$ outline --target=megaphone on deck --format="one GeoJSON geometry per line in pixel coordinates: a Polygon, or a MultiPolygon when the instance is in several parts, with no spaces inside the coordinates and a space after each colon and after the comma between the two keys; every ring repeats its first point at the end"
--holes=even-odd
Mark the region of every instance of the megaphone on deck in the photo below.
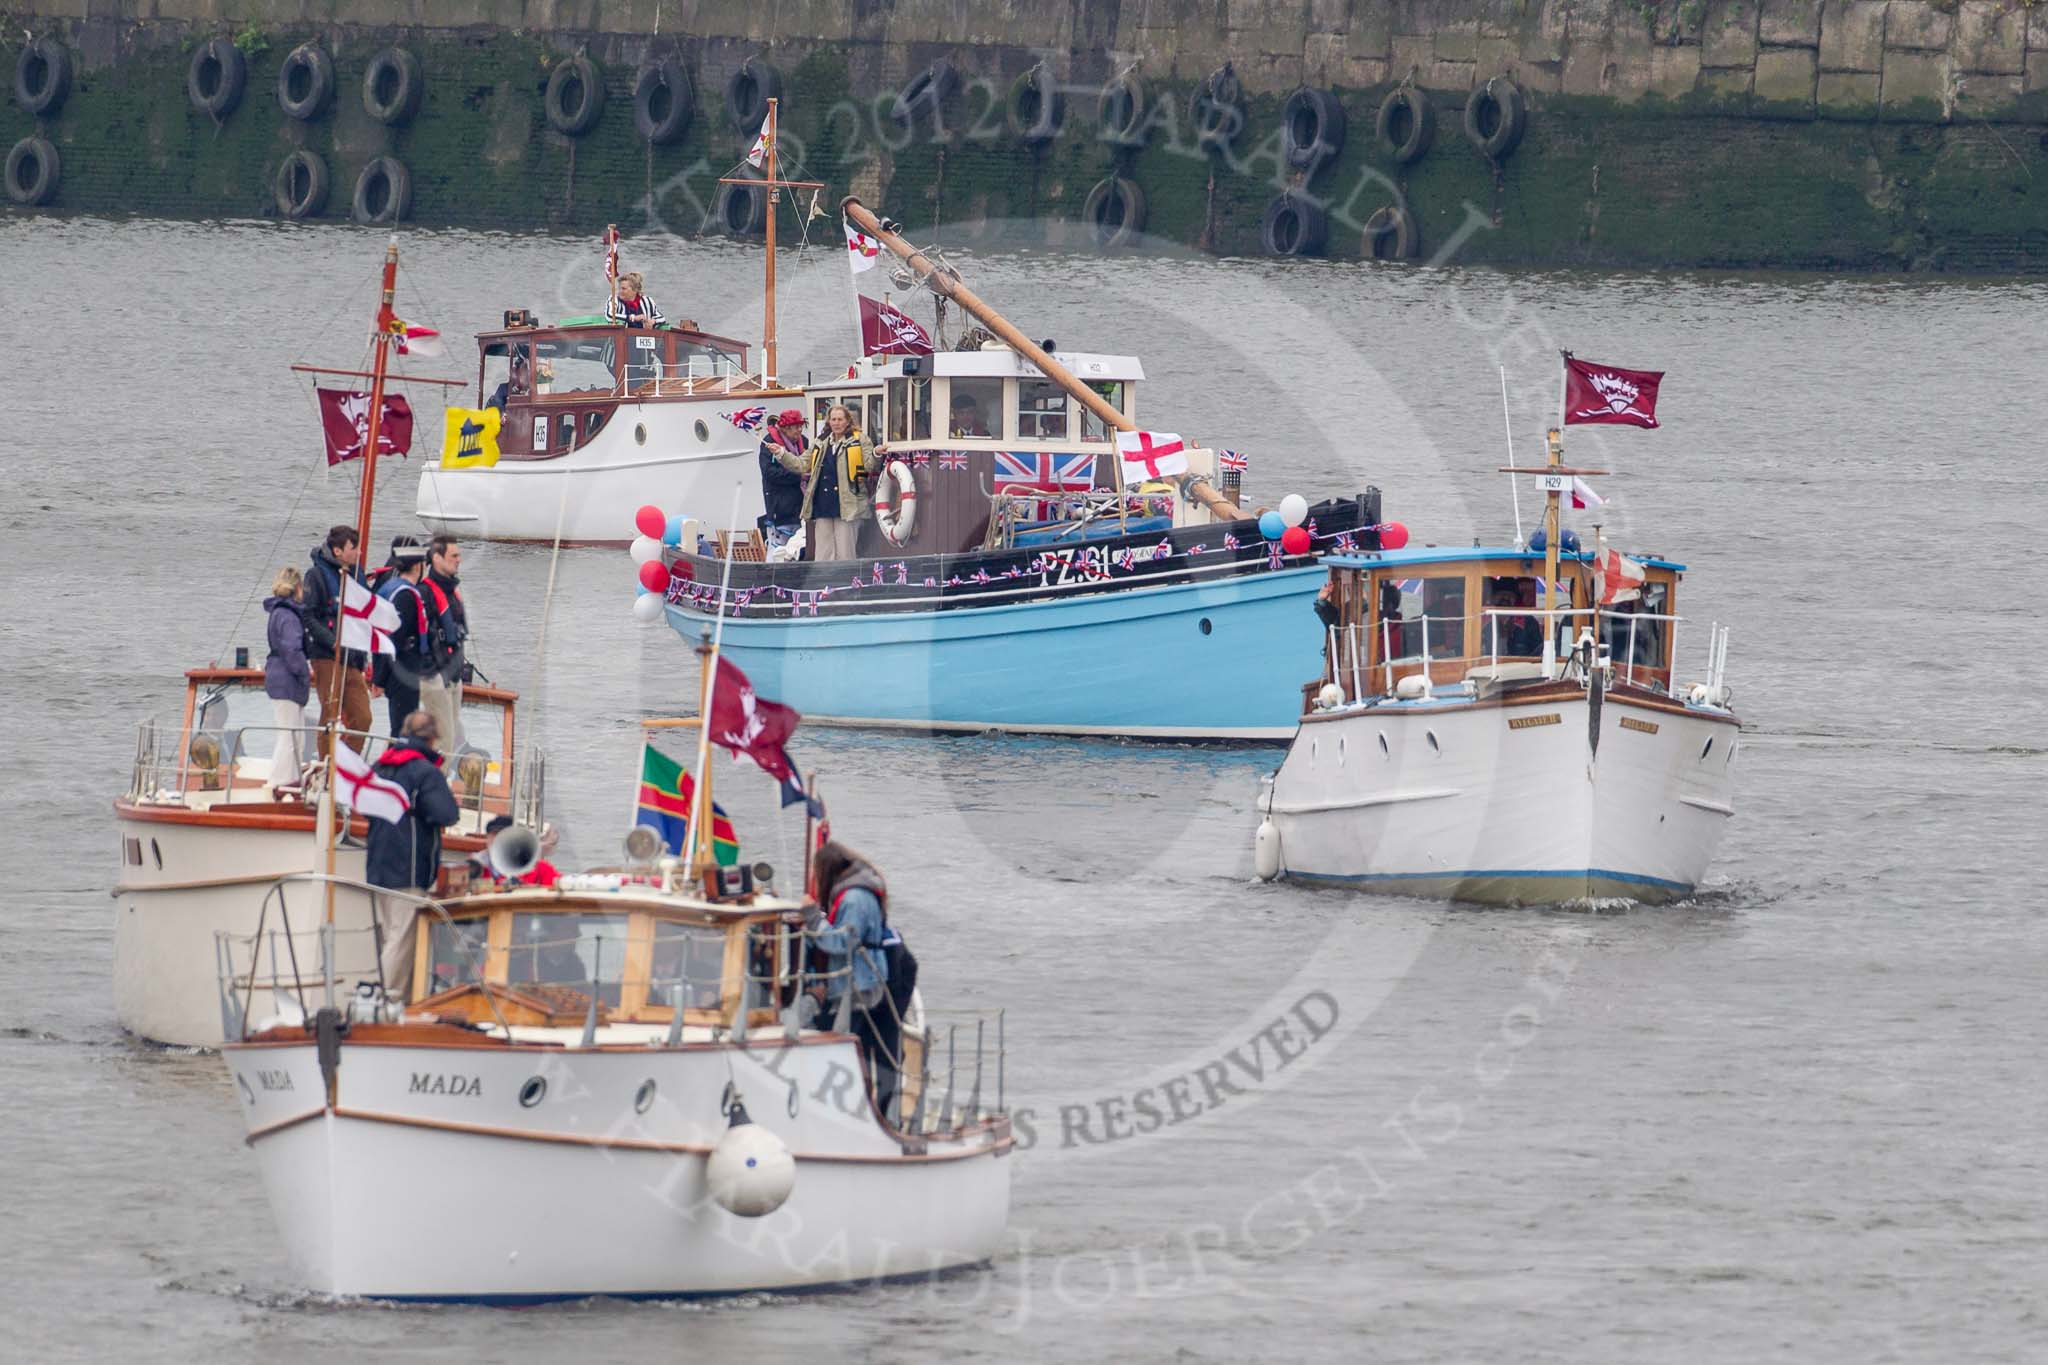
{"type": "Polygon", "coordinates": [[[488,859],[493,870],[501,877],[509,880],[521,877],[532,871],[539,861],[541,850],[539,837],[533,830],[521,825],[513,824],[494,836],[488,847],[488,859]]]}

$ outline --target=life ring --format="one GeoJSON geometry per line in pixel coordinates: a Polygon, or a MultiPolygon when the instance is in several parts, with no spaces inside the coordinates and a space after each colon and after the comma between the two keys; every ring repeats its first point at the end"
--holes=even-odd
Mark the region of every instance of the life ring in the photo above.
{"type": "Polygon", "coordinates": [[[1418,254],[1420,245],[1419,230],[1413,215],[1404,205],[1391,205],[1380,208],[1369,217],[1363,228],[1362,254],[1368,259],[1398,261],[1412,260],[1418,254]]]}
{"type": "Polygon", "coordinates": [[[890,459],[876,478],[873,497],[875,519],[884,536],[892,546],[900,547],[908,543],[913,533],[915,523],[917,493],[913,471],[907,463],[899,459],[890,459]]]}
{"type": "Polygon", "coordinates": [[[1148,111],[1143,84],[1134,73],[1126,73],[1110,80],[1101,90],[1098,101],[1098,121],[1101,139],[1121,147],[1138,147],[1143,145],[1148,130],[1147,117],[1148,111]]]}
{"type": "Polygon", "coordinates": [[[1322,206],[1309,197],[1293,192],[1283,192],[1271,201],[1262,221],[1262,240],[1267,253],[1278,256],[1312,256],[1321,253],[1327,239],[1327,215],[1322,206]]]}
{"type": "Polygon", "coordinates": [[[743,61],[727,82],[725,99],[728,116],[735,130],[751,137],[758,132],[766,117],[769,99],[780,99],[783,81],[778,69],[757,57],[749,57],[743,61]]]}
{"type": "Polygon", "coordinates": [[[1147,205],[1143,190],[1129,178],[1112,175],[1097,183],[1089,192],[1082,210],[1082,219],[1087,224],[1093,243],[1100,248],[1122,247],[1135,239],[1144,229],[1147,205]]]}
{"type": "Polygon", "coordinates": [[[287,116],[300,121],[310,121],[321,112],[333,90],[335,82],[332,58],[315,43],[306,43],[295,48],[284,60],[280,68],[277,89],[280,108],[287,116]]]}
{"type": "Polygon", "coordinates": [[[330,187],[330,177],[325,161],[318,153],[301,147],[288,155],[280,166],[274,181],[274,194],[279,213],[287,219],[296,221],[319,215],[325,206],[330,187]]]}
{"type": "Polygon", "coordinates": [[[637,77],[634,90],[635,126],[643,140],[655,144],[668,144],[680,138],[687,130],[693,116],[695,91],[689,76],[676,59],[670,58],[643,69],[637,77]]]}
{"type": "Polygon", "coordinates": [[[1018,78],[1011,86],[1006,105],[1006,121],[1013,136],[1028,146],[1039,146],[1052,141],[1058,135],[1064,120],[1064,95],[1042,61],[1018,78]]]}
{"type": "Polygon", "coordinates": [[[1526,129],[1527,109],[1525,97],[1514,82],[1504,77],[1494,77],[1472,91],[1465,106],[1464,125],[1466,136],[1483,155],[1493,162],[1502,161],[1514,151],[1526,129]]]}
{"type": "Polygon", "coordinates": [[[1221,151],[1229,148],[1245,126],[1246,120],[1243,104],[1243,88],[1231,64],[1226,63],[1197,86],[1190,98],[1189,111],[1190,121],[1195,129],[1198,145],[1205,151],[1221,151]]]}
{"type": "Polygon", "coordinates": [[[944,58],[939,58],[910,81],[897,96],[892,109],[892,117],[896,123],[906,128],[915,126],[920,119],[929,116],[937,127],[943,106],[959,90],[960,78],[952,63],[944,58]]]}
{"type": "Polygon", "coordinates": [[[720,184],[713,210],[715,220],[724,232],[734,237],[753,237],[762,235],[765,231],[767,204],[765,190],[757,183],[727,182],[720,184]]]}
{"type": "Polygon", "coordinates": [[[1420,158],[1428,149],[1434,133],[1435,119],[1433,107],[1425,95],[1411,87],[1404,86],[1389,93],[1380,105],[1376,119],[1376,136],[1383,150],[1399,164],[1409,164],[1420,158]]]}
{"type": "Polygon", "coordinates": [[[391,224],[410,217],[412,187],[408,168],[396,157],[384,156],[373,159],[364,167],[357,180],[353,196],[352,215],[356,222],[367,225],[391,224]]]}
{"type": "Polygon", "coordinates": [[[1283,107],[1282,128],[1283,151],[1289,166],[1313,170],[1333,160],[1343,147],[1347,124],[1345,111],[1335,95],[1326,90],[1304,87],[1292,92],[1283,107]]]}
{"type": "Polygon", "coordinates": [[[423,99],[424,83],[420,63],[412,53],[402,47],[391,47],[374,54],[366,68],[363,85],[363,101],[366,112],[375,120],[388,126],[403,126],[415,116],[423,99]]]}
{"type": "Polygon", "coordinates": [[[25,206],[35,206],[47,203],[56,191],[61,175],[61,162],[55,146],[42,137],[32,136],[19,140],[8,153],[5,165],[5,187],[7,195],[14,203],[25,206]]]}
{"type": "Polygon", "coordinates": [[[27,113],[34,116],[55,115],[68,95],[71,74],[69,52],[61,43],[49,38],[41,38],[27,43],[18,55],[14,81],[16,103],[27,113]]]}
{"type": "Polygon", "coordinates": [[[246,61],[241,51],[228,39],[217,37],[203,44],[194,54],[188,68],[188,98],[195,109],[217,120],[225,119],[239,105],[246,83],[246,61]]]}
{"type": "Polygon", "coordinates": [[[544,110],[548,123],[557,131],[567,136],[576,137],[587,133],[597,122],[604,104],[605,90],[602,70],[587,55],[579,53],[558,63],[549,78],[544,97],[544,110]]]}

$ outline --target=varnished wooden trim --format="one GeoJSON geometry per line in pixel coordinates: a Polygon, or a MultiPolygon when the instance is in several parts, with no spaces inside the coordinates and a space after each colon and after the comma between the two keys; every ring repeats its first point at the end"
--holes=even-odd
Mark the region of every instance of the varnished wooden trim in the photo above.
{"type": "MultiPolygon", "coordinates": [[[[203,809],[139,802],[119,797],[112,803],[117,817],[137,822],[239,829],[280,830],[312,834],[316,822],[314,812],[300,803],[256,802],[222,803],[203,809]]],[[[471,853],[485,849],[488,842],[482,835],[444,829],[443,849],[471,853]]],[[[354,815],[348,822],[348,833],[359,838],[367,838],[368,827],[366,818],[354,815]]]]}
{"type": "Polygon", "coordinates": [[[310,1110],[251,1129],[245,1136],[245,1145],[253,1145],[257,1139],[272,1135],[325,1115],[327,1111],[324,1106],[310,1110]]]}

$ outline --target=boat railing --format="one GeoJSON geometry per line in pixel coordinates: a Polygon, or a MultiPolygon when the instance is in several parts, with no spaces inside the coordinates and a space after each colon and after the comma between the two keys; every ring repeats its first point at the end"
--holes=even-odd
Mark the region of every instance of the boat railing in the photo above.
{"type": "MultiPolygon", "coordinates": [[[[1626,640],[1613,642],[1621,647],[1619,668],[1626,683],[1659,686],[1677,694],[1670,670],[1644,657],[1646,651],[1661,659],[1676,658],[1676,626],[1685,618],[1666,613],[1620,611],[1603,608],[1562,608],[1507,607],[1482,609],[1478,614],[1487,648],[1482,658],[1496,671],[1502,662],[1501,633],[1503,620],[1530,619],[1542,621],[1545,634],[1557,638],[1556,658],[1568,655],[1574,643],[1570,627],[1583,623],[1599,624],[1604,635],[1626,621],[1626,640]],[[1652,623],[1666,628],[1666,638],[1660,641],[1641,631],[1643,626],[1652,623]]],[[[1436,627],[1453,626],[1462,644],[1467,614],[1428,614],[1397,619],[1384,616],[1377,624],[1382,695],[1394,694],[1400,665],[1421,663],[1419,676],[1434,679],[1437,666],[1468,663],[1463,653],[1436,653],[1431,637],[1444,633],[1436,627]],[[1413,653],[1397,653],[1398,631],[1402,632],[1415,625],[1419,649],[1413,653]]],[[[1373,628],[1361,623],[1327,627],[1326,666],[1322,682],[1338,684],[1350,703],[1368,696],[1367,680],[1375,669],[1368,662],[1373,628]]],[[[1717,668],[1724,662],[1716,644],[1709,653],[1709,680],[1718,685],[1717,668]]],[[[1510,654],[1510,659],[1540,656],[1540,649],[1529,654],[1510,654]]]]}
{"type": "MultiPolygon", "coordinates": [[[[455,924],[440,901],[424,894],[374,886],[361,880],[311,871],[286,874],[274,880],[266,893],[253,934],[219,931],[214,935],[224,1038],[241,1042],[277,1023],[304,1024],[321,1008],[341,1007],[352,1022],[394,1021],[401,1015],[403,990],[387,979],[384,959],[388,948],[382,914],[387,907],[410,907],[423,917],[432,915],[449,928],[451,941],[470,954],[474,979],[482,979],[488,947],[453,931],[455,924]],[[368,925],[346,928],[324,913],[329,893],[351,891],[345,903],[367,909],[368,925]],[[296,887],[312,888],[321,909],[301,919],[301,929],[293,928],[289,891],[296,887]],[[275,1019],[263,1019],[252,1032],[250,1018],[258,992],[269,989],[280,1013],[275,1019]],[[339,1000],[340,984],[347,977],[359,978],[348,1001],[339,1000]],[[312,962],[303,961],[300,942],[311,938],[312,962]]],[[[502,1034],[509,1037],[509,1026],[488,993],[483,996],[502,1034]]]]}
{"type": "Polygon", "coordinates": [[[902,1054],[893,1060],[902,1078],[897,1090],[899,1098],[909,1094],[909,1112],[898,1115],[897,1128],[910,1135],[923,1136],[948,1133],[1008,1113],[1006,1089],[1006,1011],[994,1008],[928,1012],[923,1019],[918,1073],[913,1087],[902,1054]],[[965,1054],[962,1042],[971,1032],[971,1056],[965,1054]]]}

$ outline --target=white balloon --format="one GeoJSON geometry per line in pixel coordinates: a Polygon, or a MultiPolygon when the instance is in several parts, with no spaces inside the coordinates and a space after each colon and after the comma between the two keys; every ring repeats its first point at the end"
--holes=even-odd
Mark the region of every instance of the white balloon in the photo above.
{"type": "Polygon", "coordinates": [[[1308,505],[1304,497],[1298,494],[1288,494],[1279,503],[1278,510],[1286,526],[1295,527],[1304,524],[1308,514],[1308,505]]]}
{"type": "Polygon", "coordinates": [[[632,542],[630,548],[631,557],[636,564],[657,560],[661,557],[663,546],[658,539],[638,534],[632,542]]]}
{"type": "Polygon", "coordinates": [[[661,620],[663,613],[663,595],[655,592],[642,592],[636,599],[632,610],[636,619],[646,624],[661,620]]]}

